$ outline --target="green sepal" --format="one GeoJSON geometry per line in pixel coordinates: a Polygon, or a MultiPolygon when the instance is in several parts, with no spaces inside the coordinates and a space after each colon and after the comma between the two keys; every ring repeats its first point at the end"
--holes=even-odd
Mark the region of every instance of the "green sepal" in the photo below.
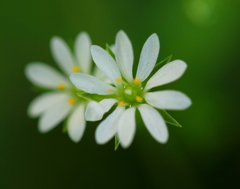
{"type": "Polygon", "coordinates": [[[178,127],[182,127],[182,125],[177,122],[168,112],[164,110],[158,109],[159,112],[165,121],[167,123],[178,127]]]}
{"type": "Polygon", "coordinates": [[[31,85],[31,90],[34,92],[39,92],[37,93],[42,92],[51,91],[49,89],[38,86],[34,85],[31,85]]]}
{"type": "Polygon", "coordinates": [[[67,125],[68,119],[64,119],[66,120],[63,122],[62,132],[65,133],[67,132],[68,128],[67,126],[69,125],[67,125]]]}
{"type": "Polygon", "coordinates": [[[160,62],[156,64],[153,70],[150,75],[150,77],[156,73],[160,68],[169,62],[170,62],[170,61],[172,57],[172,55],[169,56],[160,62]]]}
{"type": "Polygon", "coordinates": [[[116,151],[118,149],[120,142],[116,133],[115,138],[115,145],[114,150],[116,151]]]}
{"type": "Polygon", "coordinates": [[[82,93],[77,93],[78,96],[82,98],[87,100],[99,102],[104,99],[109,98],[116,98],[116,95],[100,95],[96,94],[82,93]]]}
{"type": "Polygon", "coordinates": [[[106,49],[107,51],[113,58],[115,61],[115,55],[108,44],[106,42],[106,49]]]}

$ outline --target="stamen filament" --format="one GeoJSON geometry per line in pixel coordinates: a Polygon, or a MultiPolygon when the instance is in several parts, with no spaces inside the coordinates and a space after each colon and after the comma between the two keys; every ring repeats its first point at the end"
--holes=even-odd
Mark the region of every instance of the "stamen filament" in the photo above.
{"type": "Polygon", "coordinates": [[[139,96],[136,96],[135,100],[138,102],[142,102],[143,98],[139,96]]]}
{"type": "Polygon", "coordinates": [[[117,78],[115,79],[117,82],[121,82],[122,81],[121,78],[117,78]]]}
{"type": "Polygon", "coordinates": [[[61,90],[65,88],[65,85],[63,83],[59,83],[57,87],[57,88],[61,90]]]}
{"type": "Polygon", "coordinates": [[[75,103],[75,99],[74,98],[70,98],[68,101],[69,104],[73,105],[75,103]]]}
{"type": "Polygon", "coordinates": [[[118,101],[118,106],[124,106],[125,102],[124,101],[120,101],[119,103],[118,101]]]}
{"type": "Polygon", "coordinates": [[[78,66],[74,66],[72,69],[73,72],[80,72],[80,68],[78,66]]]}
{"type": "Polygon", "coordinates": [[[141,80],[139,78],[135,78],[134,81],[135,84],[137,84],[141,83],[141,80]]]}

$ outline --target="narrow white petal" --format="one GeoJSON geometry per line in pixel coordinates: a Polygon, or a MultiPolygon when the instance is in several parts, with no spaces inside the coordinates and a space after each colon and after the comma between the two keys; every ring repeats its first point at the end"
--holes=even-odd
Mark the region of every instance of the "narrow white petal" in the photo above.
{"type": "Polygon", "coordinates": [[[71,85],[67,78],[51,67],[46,64],[38,62],[34,62],[29,64],[28,64],[25,69],[25,74],[28,79],[34,84],[44,88],[55,89],[57,89],[59,84],[63,84],[66,87],[72,86],[71,85]]]}
{"type": "Polygon", "coordinates": [[[164,120],[157,110],[156,110],[150,106],[145,104],[143,104],[138,107],[138,108],[142,117],[143,121],[144,122],[146,127],[155,140],[156,140],[161,143],[166,143],[168,139],[168,130],[164,120]]]}
{"type": "Polygon", "coordinates": [[[68,129],[67,129],[69,137],[75,142],[79,142],[83,135],[85,128],[86,122],[84,118],[84,111],[85,107],[84,104],[79,104],[74,110],[70,117],[69,117],[67,125],[68,125],[68,129]]]}
{"type": "Polygon", "coordinates": [[[86,32],[82,32],[77,36],[75,44],[75,52],[77,59],[78,60],[81,71],[84,73],[90,74],[91,70],[91,56],[90,54],[91,40],[89,36],[86,32]]]}
{"type": "Polygon", "coordinates": [[[59,124],[68,114],[70,110],[73,107],[68,102],[69,97],[64,98],[60,101],[54,104],[55,105],[51,107],[45,111],[44,112],[41,116],[39,122],[38,128],[40,132],[44,133],[49,131],[59,124]]]}
{"type": "Polygon", "coordinates": [[[191,101],[190,98],[183,93],[178,91],[168,90],[164,90],[166,91],[162,91],[152,92],[146,93],[145,98],[146,102],[151,105],[157,108],[168,110],[183,110],[187,108],[191,105],[191,101]]]}
{"type": "Polygon", "coordinates": [[[51,40],[51,49],[53,57],[58,64],[61,69],[69,76],[73,71],[72,70],[74,66],[74,60],[71,52],[67,45],[61,38],[57,37],[53,37],[51,40]]]}
{"type": "Polygon", "coordinates": [[[94,61],[98,67],[115,85],[119,85],[119,82],[116,81],[116,78],[120,78],[121,80],[121,75],[117,65],[116,64],[115,60],[111,57],[111,55],[99,46],[94,45],[91,47],[91,51],[92,57],[94,61]]]}
{"type": "Polygon", "coordinates": [[[28,108],[28,115],[31,117],[36,117],[38,116],[44,111],[55,104],[56,103],[64,98],[66,98],[66,96],[69,96],[65,93],[57,92],[47,92],[49,93],[45,93],[35,98],[30,104],[28,108]]]}
{"type": "Polygon", "coordinates": [[[157,60],[159,52],[160,46],[159,40],[157,35],[156,34],[152,34],[147,40],[144,45],[142,49],[139,63],[137,71],[136,78],[138,78],[142,81],[144,81],[149,75],[153,69],[157,60]]]}
{"type": "Polygon", "coordinates": [[[73,73],[70,77],[70,79],[75,86],[79,89],[84,91],[88,93],[95,94],[106,95],[115,93],[114,92],[115,88],[110,85],[107,84],[103,82],[95,77],[86,74],[78,73],[73,73]]]}
{"type": "Polygon", "coordinates": [[[118,125],[118,134],[120,141],[121,146],[124,148],[125,148],[129,147],[133,140],[135,133],[136,129],[135,112],[136,109],[134,108],[130,108],[126,110],[125,110],[121,117],[120,118],[118,125]]]}
{"type": "Polygon", "coordinates": [[[145,89],[148,90],[154,87],[160,86],[174,81],[180,78],[184,73],[187,67],[187,64],[181,60],[175,60],[165,65],[154,74],[149,80],[146,85],[145,89]]]}
{"type": "Polygon", "coordinates": [[[99,103],[102,107],[104,111],[104,112],[108,112],[111,108],[117,101],[116,99],[105,99],[99,102],[99,103]]]}
{"type": "Polygon", "coordinates": [[[126,79],[130,82],[132,82],[133,78],[132,74],[133,58],[133,50],[131,42],[128,37],[124,31],[120,31],[117,33],[116,40],[116,44],[115,48],[116,54],[115,52],[116,61],[118,65],[121,72],[126,79]]]}
{"type": "Polygon", "coordinates": [[[123,112],[124,112],[125,108],[123,107],[118,106],[105,120],[100,123],[96,130],[95,137],[97,143],[100,144],[104,144],[108,142],[116,133],[117,131],[117,127],[118,121],[123,112]]]}
{"type": "Polygon", "coordinates": [[[92,101],[87,105],[87,106],[86,110],[84,114],[85,115],[85,119],[88,121],[96,121],[101,120],[105,112],[103,108],[98,102],[92,101]]]}

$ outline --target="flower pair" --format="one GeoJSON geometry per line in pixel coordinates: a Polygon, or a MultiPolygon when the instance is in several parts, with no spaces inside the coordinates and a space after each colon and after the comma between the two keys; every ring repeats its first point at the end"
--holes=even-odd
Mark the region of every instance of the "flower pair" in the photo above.
{"type": "Polygon", "coordinates": [[[119,31],[116,37],[114,52],[109,48],[105,50],[100,47],[95,45],[91,46],[91,55],[98,68],[102,71],[100,78],[89,75],[90,71],[90,40],[86,33],[81,33],[77,38],[75,46],[75,52],[73,55],[60,38],[53,38],[51,44],[53,55],[56,61],[71,79],[73,85],[65,78],[55,71],[50,72],[50,68],[45,65],[37,63],[32,63],[27,67],[26,72],[29,79],[40,86],[58,90],[38,97],[30,106],[29,111],[30,115],[36,116],[40,116],[39,125],[40,131],[45,132],[51,129],[71,113],[67,120],[67,129],[70,137],[76,142],[80,140],[85,127],[85,122],[83,116],[84,109],[88,103],[83,96],[88,95],[90,99],[94,100],[91,96],[97,96],[99,100],[90,102],[87,106],[85,113],[85,119],[88,121],[94,121],[101,120],[104,114],[110,110],[112,106],[116,106],[115,110],[104,120],[100,124],[96,130],[95,137],[98,144],[104,144],[110,140],[113,136],[118,136],[122,147],[127,148],[132,142],[136,129],[135,112],[139,111],[146,127],[152,136],[160,143],[165,143],[168,138],[168,130],[164,119],[157,110],[182,110],[188,108],[191,104],[191,100],[184,94],[180,92],[171,90],[157,91],[151,92],[150,90],[154,88],[174,81],[181,77],[185,71],[187,67],[186,63],[180,60],[176,60],[163,65],[159,70],[154,71],[160,48],[159,40],[157,34],[152,34],[147,40],[144,45],[141,53],[136,75],[135,77],[132,72],[133,66],[133,51],[131,43],[125,32],[119,31]],[[102,73],[111,81],[111,84],[106,83],[102,73]],[[53,76],[44,76],[49,74],[53,76]]]}

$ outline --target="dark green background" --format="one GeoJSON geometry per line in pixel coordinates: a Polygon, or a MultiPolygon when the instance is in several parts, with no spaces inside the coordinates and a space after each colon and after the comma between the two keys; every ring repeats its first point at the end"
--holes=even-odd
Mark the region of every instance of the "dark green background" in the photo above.
{"type": "Polygon", "coordinates": [[[0,188],[7,189],[29,189],[89,188],[238,188],[240,183],[240,154],[239,101],[240,61],[239,48],[240,0],[151,0],[146,1],[134,0],[123,0],[119,1],[107,0],[68,1],[64,0],[0,0],[0,83],[1,91],[0,95],[1,115],[0,123],[1,131],[0,141],[1,147],[0,188]],[[136,64],[143,44],[150,34],[157,33],[161,42],[159,61],[173,53],[173,59],[181,59],[187,62],[188,66],[186,74],[178,81],[165,87],[182,91],[192,98],[193,104],[187,111],[170,112],[184,127],[180,128],[169,125],[170,138],[167,144],[161,145],[154,140],[144,127],[140,124],[133,143],[126,151],[120,147],[117,151],[113,151],[114,141],[102,146],[97,145],[94,140],[94,133],[98,123],[88,124],[84,135],[80,143],[76,144],[71,141],[66,134],[62,134],[62,125],[44,135],[37,132],[37,119],[33,120],[27,117],[26,110],[29,103],[38,94],[30,90],[31,86],[29,81],[24,77],[24,67],[31,61],[42,61],[56,67],[49,49],[50,38],[55,35],[61,36],[71,44],[78,32],[85,30],[89,33],[94,44],[104,46],[106,42],[110,44],[114,43],[115,35],[122,28],[129,36],[133,44],[136,64]]]}

